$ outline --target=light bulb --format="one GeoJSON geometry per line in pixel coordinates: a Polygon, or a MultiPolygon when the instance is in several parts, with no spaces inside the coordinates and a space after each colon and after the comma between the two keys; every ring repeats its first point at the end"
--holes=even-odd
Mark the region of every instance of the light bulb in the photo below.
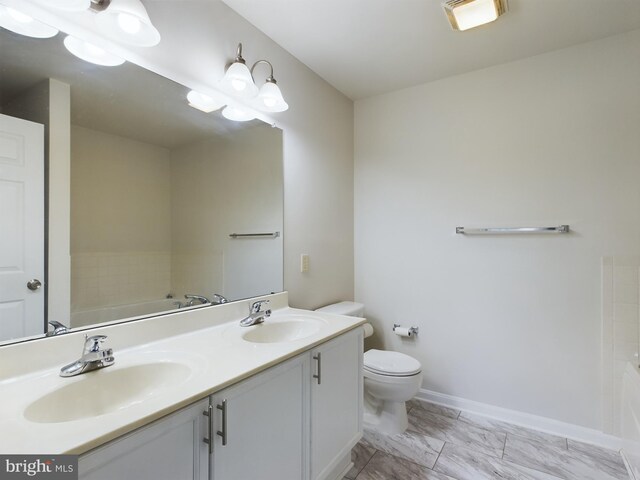
{"type": "Polygon", "coordinates": [[[6,7],[6,10],[9,15],[15,20],[20,23],[27,24],[33,22],[34,19],[32,17],[10,7],[6,7]]]}
{"type": "Polygon", "coordinates": [[[109,66],[114,66],[121,65],[125,60],[113,54],[98,46],[70,35],[64,39],[64,46],[74,55],[81,59],[98,65],[109,66]]]}
{"type": "Polygon", "coordinates": [[[277,104],[277,100],[275,98],[271,97],[266,97],[268,98],[264,98],[263,101],[264,105],[268,107],[273,107],[277,104]]]}
{"type": "Polygon", "coordinates": [[[88,42],[85,43],[85,48],[88,54],[92,55],[93,56],[102,56],[106,54],[105,50],[95,45],[88,42]]]}
{"type": "Polygon", "coordinates": [[[232,79],[231,84],[234,89],[235,90],[239,92],[243,91],[246,87],[247,85],[245,81],[238,79],[232,79]]]}
{"type": "Polygon", "coordinates": [[[141,27],[141,21],[133,15],[126,13],[119,13],[117,17],[117,22],[120,28],[125,32],[129,34],[135,35],[140,31],[141,27]]]}

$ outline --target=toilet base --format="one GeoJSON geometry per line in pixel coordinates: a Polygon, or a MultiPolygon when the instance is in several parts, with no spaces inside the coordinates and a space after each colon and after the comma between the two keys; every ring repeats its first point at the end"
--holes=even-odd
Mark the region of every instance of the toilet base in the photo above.
{"type": "Polygon", "coordinates": [[[378,402],[370,396],[365,395],[363,420],[365,428],[387,435],[394,435],[402,433],[408,428],[408,420],[406,406],[406,401],[398,402],[388,401],[378,402]]]}

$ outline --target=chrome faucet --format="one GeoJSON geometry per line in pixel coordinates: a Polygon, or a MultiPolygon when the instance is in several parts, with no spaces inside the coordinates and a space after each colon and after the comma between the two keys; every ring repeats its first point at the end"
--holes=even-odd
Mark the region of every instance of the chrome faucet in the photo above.
{"type": "Polygon", "coordinates": [[[48,321],[48,324],[52,326],[54,330],[50,330],[45,333],[47,337],[60,335],[63,334],[68,333],[69,330],[68,327],[61,323],[56,321],[50,320],[52,321],[48,321]]]}
{"type": "Polygon", "coordinates": [[[70,377],[82,374],[90,371],[107,367],[113,365],[115,361],[113,354],[113,350],[110,348],[105,350],[101,349],[101,344],[107,339],[107,335],[96,335],[89,337],[85,337],[85,342],[82,355],[80,359],[61,368],[60,372],[60,376],[65,377],[70,377]]]}
{"type": "Polygon", "coordinates": [[[261,300],[252,303],[250,307],[250,311],[249,316],[240,321],[240,326],[246,327],[263,323],[265,319],[271,315],[271,309],[262,310],[262,306],[268,304],[270,300],[261,300]]]}
{"type": "Polygon", "coordinates": [[[185,299],[189,300],[186,304],[185,306],[189,307],[194,305],[196,301],[201,303],[199,304],[210,304],[211,302],[207,297],[199,295],[191,294],[185,294],[184,297],[185,299]]]}

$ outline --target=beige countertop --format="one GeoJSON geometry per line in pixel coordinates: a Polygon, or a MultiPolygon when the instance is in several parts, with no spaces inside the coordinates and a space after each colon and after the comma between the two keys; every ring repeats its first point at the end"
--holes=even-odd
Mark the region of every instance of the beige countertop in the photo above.
{"type": "Polygon", "coordinates": [[[247,301],[170,315],[64,335],[58,338],[0,347],[0,396],[0,453],[45,454],[80,454],[151,422],[363,324],[365,319],[295,309],[286,306],[287,297],[285,293],[263,297],[272,299],[273,314],[264,324],[245,328],[239,326],[240,312],[245,311],[247,301]],[[78,359],[82,348],[84,333],[109,335],[107,347],[113,347],[116,362],[113,366],[69,378],[59,377],[60,366],[78,359]],[[79,407],[85,414],[84,418],[55,423],[36,418],[29,412],[32,404],[45,396],[78,382],[77,391],[90,399],[78,398],[77,405],[49,405],[53,409],[69,409],[70,416],[76,415],[79,407]],[[300,339],[269,343],[256,343],[247,341],[242,337],[268,323],[288,322],[292,320],[310,322],[317,326],[317,331],[300,339]],[[135,372],[140,365],[157,365],[164,363],[178,365],[177,373],[156,389],[153,378],[145,377],[146,386],[134,380],[111,384],[123,368],[135,372]],[[106,404],[111,411],[96,415],[91,413],[92,401],[99,411],[106,404]],[[139,393],[129,402],[127,396],[130,389],[139,393]],[[43,357],[34,363],[29,369],[29,358],[43,357]],[[165,337],[158,330],[166,330],[171,333],[165,337]],[[118,335],[127,337],[126,341],[118,340],[118,335]],[[12,368],[7,367],[7,361],[14,363],[12,368]]]}

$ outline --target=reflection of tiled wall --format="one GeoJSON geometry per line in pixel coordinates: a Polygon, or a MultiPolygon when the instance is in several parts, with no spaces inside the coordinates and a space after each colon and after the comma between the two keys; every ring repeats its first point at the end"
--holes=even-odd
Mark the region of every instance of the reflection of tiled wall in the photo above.
{"type": "Polygon", "coordinates": [[[603,384],[603,428],[606,433],[620,434],[620,413],[622,381],[624,371],[627,361],[638,362],[637,356],[640,349],[640,309],[639,305],[640,285],[639,277],[640,257],[603,257],[602,279],[603,333],[602,338],[603,384]]]}
{"type": "Polygon", "coordinates": [[[89,253],[75,254],[71,256],[71,294],[72,312],[89,308],[124,304],[149,300],[163,299],[170,291],[171,265],[171,256],[169,252],[129,252],[125,253],[89,253]]]}

